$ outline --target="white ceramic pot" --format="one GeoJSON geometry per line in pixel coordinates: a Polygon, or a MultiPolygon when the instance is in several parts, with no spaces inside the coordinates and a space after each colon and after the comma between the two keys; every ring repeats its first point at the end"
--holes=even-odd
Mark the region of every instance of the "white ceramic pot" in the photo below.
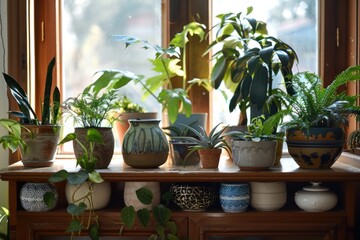
{"type": "Polygon", "coordinates": [[[284,206],[287,202],[287,198],[286,183],[284,182],[250,182],[251,196],[250,201],[250,205],[257,210],[262,211],[274,211],[278,210],[284,206]]]}
{"type": "Polygon", "coordinates": [[[160,204],[161,192],[160,187],[160,183],[158,182],[125,182],[124,189],[124,201],[126,206],[133,206],[136,211],[143,208],[150,210],[155,206],[160,204]],[[149,189],[153,194],[153,200],[151,204],[146,205],[140,202],[136,194],[136,190],[137,190],[143,187],[149,189]]]}
{"type": "Polygon", "coordinates": [[[256,171],[266,170],[273,166],[275,159],[276,155],[276,151],[277,141],[262,141],[258,142],[248,141],[233,139],[232,144],[232,152],[234,164],[240,168],[240,170],[245,170],[256,171]]]}
{"type": "MultiPolygon", "coordinates": [[[[105,208],[108,204],[110,200],[111,196],[111,183],[109,182],[101,182],[103,183],[95,184],[93,185],[92,202],[93,202],[94,210],[105,208]]],[[[80,185],[72,185],[68,183],[66,185],[65,192],[66,198],[68,203],[73,203],[75,199],[79,199],[87,195],[89,191],[90,182],[84,182],[84,183],[79,186],[80,185]]],[[[88,207],[90,206],[89,201],[85,198],[84,202],[88,207]]]]}
{"type": "Polygon", "coordinates": [[[336,206],[338,198],[336,194],[328,190],[328,188],[320,186],[320,183],[312,182],[310,186],[307,186],[295,193],[295,201],[296,205],[305,211],[310,212],[323,212],[328,211],[332,209],[336,206]]]}

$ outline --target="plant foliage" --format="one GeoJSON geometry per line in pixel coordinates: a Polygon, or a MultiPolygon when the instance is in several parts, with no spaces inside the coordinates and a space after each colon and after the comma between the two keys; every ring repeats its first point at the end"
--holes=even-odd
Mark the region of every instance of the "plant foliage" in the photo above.
{"type": "Polygon", "coordinates": [[[48,66],[46,77],[45,87],[42,106],[42,115],[41,122],[30,103],[29,99],[25,91],[17,81],[11,76],[5,73],[3,73],[4,78],[6,83],[10,90],[12,95],[16,101],[20,110],[21,111],[9,111],[12,115],[19,118],[21,123],[27,124],[46,125],[52,124],[56,125],[59,119],[60,107],[60,90],[56,85],[52,94],[52,102],[51,97],[52,79],[53,69],[55,65],[55,56],[50,62],[48,66]]]}

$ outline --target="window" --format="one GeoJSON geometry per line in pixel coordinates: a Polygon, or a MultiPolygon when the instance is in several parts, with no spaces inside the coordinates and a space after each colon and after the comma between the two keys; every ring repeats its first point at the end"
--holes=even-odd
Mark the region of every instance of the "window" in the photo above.
{"type": "MultiPolygon", "coordinates": [[[[318,0],[318,16],[319,24],[318,35],[319,61],[318,70],[327,85],[341,70],[350,65],[359,64],[359,27],[357,26],[359,10],[355,0],[347,0],[343,1],[331,0],[318,0]]],[[[9,13],[9,36],[8,44],[9,42],[8,60],[9,72],[25,86],[27,82],[26,71],[27,52],[26,31],[26,3],[31,2],[34,4],[35,12],[35,32],[36,43],[35,53],[31,53],[35,58],[36,68],[35,79],[42,79],[37,75],[41,74],[46,67],[49,59],[56,54],[56,45],[55,36],[57,31],[55,20],[61,16],[56,15],[55,7],[59,6],[60,0],[19,0],[17,1],[8,1],[9,13]],[[41,42],[41,21],[45,21],[45,28],[47,37],[45,42],[41,42]]],[[[182,26],[192,20],[198,13],[201,17],[201,21],[209,26],[211,21],[211,15],[208,9],[211,9],[211,1],[201,0],[161,0],[161,8],[164,21],[162,23],[162,29],[168,29],[168,34],[162,34],[162,41],[165,42],[174,34],[180,30],[182,26]]],[[[212,111],[209,107],[209,103],[208,98],[204,98],[203,93],[196,90],[190,94],[194,98],[194,111],[212,111]]],[[[194,46],[188,55],[191,60],[189,64],[193,65],[200,60],[203,61],[202,57],[196,54],[204,49],[199,50],[199,46],[194,46]]],[[[202,76],[208,76],[209,66],[195,67],[194,72],[198,72],[202,71],[202,76]]],[[[224,1],[218,1],[223,6],[230,5],[224,1]]],[[[283,5],[292,3],[295,1],[285,1],[283,5]]],[[[219,10],[219,6],[214,5],[213,10],[219,10]]],[[[88,0],[77,1],[85,4],[88,0]]],[[[16,105],[10,100],[11,107],[16,105]]],[[[57,72],[58,78],[60,79],[60,71],[57,72]]],[[[269,1],[261,1],[262,5],[269,1]]],[[[40,111],[39,103],[36,110],[40,111]]],[[[353,124],[349,131],[355,128],[353,124]]],[[[129,5],[133,1],[127,1],[129,5]]],[[[302,2],[306,3],[309,2],[305,0],[302,2]]],[[[263,5],[260,9],[265,9],[263,5]]],[[[194,76],[199,74],[192,73],[194,76]]]]}

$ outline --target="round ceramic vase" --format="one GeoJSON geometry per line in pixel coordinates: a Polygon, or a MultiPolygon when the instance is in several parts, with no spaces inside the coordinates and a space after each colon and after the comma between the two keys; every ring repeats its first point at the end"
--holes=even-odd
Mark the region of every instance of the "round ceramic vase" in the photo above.
{"type": "Polygon", "coordinates": [[[56,205],[58,199],[58,195],[57,191],[55,187],[49,183],[32,183],[28,182],[30,183],[25,183],[22,187],[20,191],[20,201],[22,206],[26,211],[35,212],[40,212],[49,211],[53,209],[56,205]],[[55,202],[54,207],[48,207],[44,201],[44,196],[46,192],[50,192],[54,194],[55,198],[55,202]]]}
{"type": "Polygon", "coordinates": [[[310,212],[323,212],[328,211],[332,209],[336,206],[338,200],[337,195],[333,192],[329,191],[329,188],[323,187],[319,183],[313,182],[311,186],[307,186],[295,193],[295,201],[296,205],[305,211],[310,212]]]}
{"type": "Polygon", "coordinates": [[[159,205],[160,204],[161,196],[160,183],[158,182],[125,182],[124,189],[124,201],[126,206],[133,206],[136,211],[143,208],[150,210],[155,206],[159,205]],[[141,203],[136,194],[136,191],[141,188],[145,188],[149,189],[152,193],[153,195],[153,199],[151,203],[146,205],[146,204],[141,203]]]}
{"type": "Polygon", "coordinates": [[[222,183],[220,187],[220,204],[223,210],[223,211],[233,213],[246,211],[249,205],[250,201],[250,191],[249,184],[247,183],[222,183]]]}
{"type": "Polygon", "coordinates": [[[166,162],[168,155],[169,151],[169,147],[168,142],[165,135],[159,126],[160,120],[156,119],[133,119],[129,120],[130,126],[124,136],[122,147],[122,152],[123,158],[125,163],[130,166],[136,168],[154,168],[158,167],[166,162]]]}
{"type": "MultiPolygon", "coordinates": [[[[93,185],[92,194],[93,209],[98,210],[106,207],[108,204],[110,200],[111,196],[111,183],[109,182],[101,182],[103,183],[98,183],[93,185]]],[[[67,183],[65,188],[65,192],[66,198],[68,203],[73,203],[75,199],[76,200],[82,198],[88,194],[90,185],[92,183],[88,182],[84,182],[83,184],[79,185],[74,185],[67,183]]],[[[87,199],[83,202],[89,207],[90,205],[89,201],[87,199]]]]}
{"type": "Polygon", "coordinates": [[[254,209],[261,211],[274,211],[278,210],[284,206],[287,202],[287,198],[286,183],[284,182],[250,182],[251,193],[251,197],[250,204],[254,209]]]}

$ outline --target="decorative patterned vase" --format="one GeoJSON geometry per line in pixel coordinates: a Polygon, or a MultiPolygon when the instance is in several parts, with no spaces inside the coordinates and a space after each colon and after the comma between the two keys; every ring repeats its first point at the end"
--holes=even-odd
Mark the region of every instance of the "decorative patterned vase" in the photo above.
{"type": "Polygon", "coordinates": [[[287,198],[286,183],[284,182],[250,182],[251,194],[251,198],[250,205],[257,210],[262,211],[274,211],[278,210],[284,206],[287,202],[287,198]]]}
{"type": "MultiPolygon", "coordinates": [[[[92,190],[91,188],[92,194],[92,199],[94,210],[98,210],[106,207],[108,204],[110,200],[111,196],[111,186],[110,182],[105,182],[94,184],[92,190]]],[[[75,200],[76,200],[81,198],[87,195],[89,191],[90,182],[85,182],[79,186],[80,185],[74,185],[68,183],[68,181],[65,188],[65,192],[66,198],[68,203],[73,203],[75,198],[75,200]]],[[[83,201],[89,208],[90,204],[89,201],[87,199],[83,201]]]]}
{"type": "Polygon", "coordinates": [[[248,141],[233,139],[232,144],[232,150],[233,160],[234,164],[240,168],[240,170],[260,171],[267,170],[273,166],[275,159],[276,155],[276,151],[277,141],[262,141],[258,142],[248,141]]]}
{"type": "Polygon", "coordinates": [[[173,200],[177,206],[179,206],[182,210],[187,211],[204,211],[214,203],[216,194],[215,188],[211,185],[204,184],[198,183],[179,183],[177,184],[173,184],[170,189],[171,195],[172,193],[173,200]]]}
{"type": "Polygon", "coordinates": [[[160,183],[158,182],[125,182],[124,189],[124,201],[126,206],[132,206],[134,207],[136,211],[143,208],[150,210],[155,206],[160,204],[161,196],[160,183]],[[136,191],[141,188],[144,187],[148,189],[152,192],[153,196],[153,199],[151,204],[147,205],[141,203],[137,197],[136,192],[136,191]]]}
{"type": "Polygon", "coordinates": [[[53,165],[54,158],[57,148],[59,138],[60,130],[60,126],[48,125],[24,125],[29,131],[22,129],[21,135],[23,139],[27,145],[27,149],[25,152],[21,151],[22,161],[23,165],[27,167],[48,167],[53,165]]]}
{"type": "Polygon", "coordinates": [[[20,190],[20,201],[23,208],[27,211],[36,212],[40,212],[49,211],[53,209],[56,205],[58,198],[58,194],[56,188],[52,184],[48,183],[33,183],[29,182],[24,184],[20,190]],[[50,208],[46,205],[43,199],[44,196],[46,192],[51,192],[54,194],[55,198],[55,202],[54,207],[50,208]]]}
{"type": "Polygon", "coordinates": [[[249,205],[250,201],[250,191],[249,184],[247,183],[222,183],[220,187],[220,204],[222,208],[225,212],[231,212],[233,213],[238,212],[242,212],[246,211],[249,205]]]}
{"type": "Polygon", "coordinates": [[[122,146],[122,152],[123,158],[125,163],[130,166],[136,168],[155,168],[165,163],[167,159],[169,151],[169,147],[168,142],[165,135],[159,126],[160,120],[156,119],[131,119],[130,121],[129,119],[130,127],[125,134],[124,139],[122,146]]]}
{"type": "Polygon", "coordinates": [[[296,128],[292,128],[287,130],[286,135],[288,150],[289,153],[294,160],[301,168],[322,169],[326,169],[331,167],[336,161],[342,152],[345,141],[345,133],[343,128],[313,128],[301,130],[296,128]]]}
{"type": "MultiPolygon", "coordinates": [[[[112,159],[114,151],[114,136],[112,130],[112,128],[108,127],[99,127],[97,128],[93,128],[96,129],[101,134],[103,141],[106,144],[95,144],[94,151],[94,155],[97,160],[96,163],[95,168],[98,169],[103,169],[108,167],[112,159]]],[[[76,134],[79,141],[84,144],[85,148],[89,145],[85,139],[87,135],[87,132],[89,128],[75,128],[75,134],[76,134]]],[[[79,144],[78,145],[77,141],[73,141],[74,153],[76,157],[76,158],[80,158],[83,154],[83,150],[79,144]]]]}
{"type": "Polygon", "coordinates": [[[336,206],[338,198],[336,194],[332,192],[328,188],[320,186],[320,183],[312,182],[310,186],[305,187],[301,190],[295,193],[295,201],[296,205],[305,211],[310,212],[323,212],[328,211],[332,209],[336,206]]]}

